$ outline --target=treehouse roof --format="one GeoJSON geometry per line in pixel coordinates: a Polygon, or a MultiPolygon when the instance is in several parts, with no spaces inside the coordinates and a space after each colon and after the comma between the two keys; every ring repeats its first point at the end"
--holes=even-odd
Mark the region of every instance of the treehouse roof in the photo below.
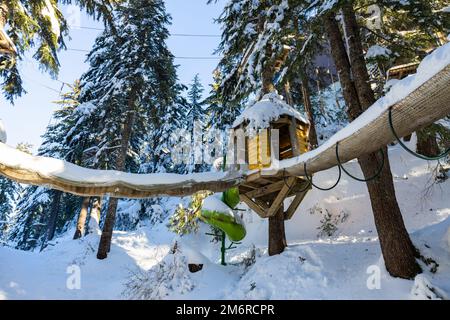
{"type": "Polygon", "coordinates": [[[247,130],[254,131],[261,129],[269,128],[271,122],[278,120],[281,116],[285,115],[293,117],[302,122],[308,124],[309,122],[296,110],[285,102],[283,97],[274,92],[264,95],[262,99],[246,108],[241,115],[237,117],[233,124],[233,128],[236,128],[243,123],[245,123],[247,130]]]}

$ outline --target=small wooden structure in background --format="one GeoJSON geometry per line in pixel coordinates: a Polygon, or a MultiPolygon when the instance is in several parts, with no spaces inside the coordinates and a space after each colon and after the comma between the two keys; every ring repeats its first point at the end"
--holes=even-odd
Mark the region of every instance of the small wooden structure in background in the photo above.
{"type": "MultiPolygon", "coordinates": [[[[411,62],[413,63],[404,64],[392,67],[387,72],[387,74],[386,81],[394,79],[399,80],[403,79],[409,75],[413,74],[417,72],[417,69],[420,63],[418,62],[411,62]]],[[[410,134],[403,137],[404,141],[408,142],[411,140],[412,134],[410,134]]]]}
{"type": "Polygon", "coordinates": [[[390,68],[387,72],[387,80],[395,79],[400,80],[411,74],[417,73],[417,69],[420,63],[418,62],[414,62],[412,63],[411,63],[400,65],[390,68]]]}
{"type": "Polygon", "coordinates": [[[239,185],[240,199],[261,217],[268,218],[274,215],[281,208],[284,201],[287,197],[296,196],[285,212],[285,219],[290,219],[293,215],[309,189],[307,181],[302,177],[284,175],[279,173],[272,175],[262,175],[261,169],[268,168],[277,161],[296,157],[308,151],[308,137],[309,123],[294,109],[283,101],[281,97],[274,93],[271,93],[245,111],[234,124],[231,138],[233,142],[233,148],[231,156],[238,169],[246,169],[251,170],[244,182],[239,185]],[[267,118],[262,121],[265,128],[258,127],[258,122],[266,111],[270,120],[267,124],[267,118]],[[267,111],[274,111],[273,115],[267,111]]]}

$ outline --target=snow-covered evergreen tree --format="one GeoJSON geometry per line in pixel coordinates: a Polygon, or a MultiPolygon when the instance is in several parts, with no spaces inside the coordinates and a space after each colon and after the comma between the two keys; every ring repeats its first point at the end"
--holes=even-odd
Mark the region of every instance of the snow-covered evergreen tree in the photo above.
{"type": "MultiPolygon", "coordinates": [[[[79,133],[74,136],[86,141],[84,153],[88,156],[88,165],[102,169],[112,169],[130,172],[141,172],[142,153],[149,150],[146,145],[154,145],[158,139],[148,140],[150,133],[162,135],[161,128],[165,126],[164,119],[173,116],[180,87],[177,83],[176,70],[173,61],[173,56],[168,49],[165,42],[169,34],[166,26],[170,23],[170,16],[166,13],[163,1],[131,0],[124,5],[117,8],[116,33],[107,28],[96,40],[94,46],[88,57],[90,68],[81,78],[80,108],[85,110],[85,115],[73,128],[79,133]]],[[[105,259],[109,247],[119,199],[110,198],[108,204],[98,256],[105,259]]],[[[155,172],[160,169],[162,164],[157,154],[146,154],[150,164],[147,169],[155,172]]]]}
{"type": "Polygon", "coordinates": [[[14,208],[14,204],[16,199],[19,194],[21,188],[19,184],[9,179],[0,176],[0,243],[4,240],[7,233],[8,225],[11,220],[14,208]]]}
{"type": "Polygon", "coordinates": [[[188,108],[185,117],[185,129],[188,134],[189,132],[190,140],[190,150],[188,168],[188,172],[197,172],[204,171],[208,166],[204,164],[204,149],[205,137],[204,133],[205,129],[205,104],[203,100],[203,92],[204,90],[197,73],[194,77],[187,93],[188,108]]]}
{"type": "MultiPolygon", "coordinates": [[[[18,201],[11,232],[9,238],[18,248],[27,250],[35,248],[39,246],[43,246],[56,235],[64,231],[76,214],[81,202],[80,197],[41,187],[27,186],[21,194],[18,201]]],[[[55,102],[61,107],[54,112],[52,120],[43,136],[43,141],[38,150],[38,155],[56,158],[79,164],[81,152],[74,146],[69,146],[67,142],[66,138],[71,131],[77,119],[76,112],[78,105],[79,83],[75,82],[73,85],[69,85],[69,91],[61,95],[61,100],[55,102]]]]}

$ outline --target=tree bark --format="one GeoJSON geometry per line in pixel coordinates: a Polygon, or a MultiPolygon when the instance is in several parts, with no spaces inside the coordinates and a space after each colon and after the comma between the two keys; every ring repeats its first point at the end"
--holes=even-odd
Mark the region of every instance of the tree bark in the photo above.
{"type": "Polygon", "coordinates": [[[350,64],[342,37],[339,28],[338,24],[333,13],[329,13],[324,18],[325,29],[330,43],[331,51],[338,73],[342,89],[343,94],[347,109],[346,110],[350,120],[355,119],[361,112],[361,108],[359,104],[358,97],[353,81],[352,77],[350,64]]]}
{"type": "Polygon", "coordinates": [[[284,210],[283,204],[276,214],[270,217],[269,218],[269,229],[268,250],[269,256],[271,256],[282,253],[287,246],[287,243],[285,233],[284,210]]]}
{"type": "Polygon", "coordinates": [[[88,213],[91,198],[86,196],[83,200],[79,214],[77,222],[77,224],[73,240],[81,238],[84,235],[85,231],[86,220],[88,213]]]}
{"type": "Polygon", "coordinates": [[[440,152],[438,144],[436,138],[435,134],[426,130],[429,128],[423,128],[425,129],[418,130],[416,131],[417,141],[416,148],[416,152],[422,155],[430,157],[434,157],[438,155],[439,155],[440,152]]]}
{"type": "Polygon", "coordinates": [[[318,147],[318,141],[316,129],[315,124],[310,97],[310,94],[307,76],[302,74],[301,76],[302,92],[304,106],[307,117],[310,124],[309,131],[308,139],[309,141],[309,149],[312,150],[318,147]]]}
{"type": "Polygon", "coordinates": [[[344,2],[342,10],[345,30],[345,34],[347,35],[348,53],[351,68],[350,70],[353,77],[355,88],[359,99],[361,112],[365,110],[369,107],[376,101],[374,93],[370,86],[370,81],[364,56],[359,29],[352,3],[352,0],[348,0],[344,2]]]}
{"type": "MultiPolygon", "coordinates": [[[[119,155],[116,161],[116,170],[121,171],[125,171],[126,158],[132,131],[132,129],[135,117],[135,104],[137,88],[133,88],[128,102],[126,118],[123,127],[119,155]]],[[[109,198],[108,207],[97,254],[97,259],[105,259],[110,251],[112,236],[116,217],[116,213],[118,202],[118,198],[109,198]]]]}
{"type": "Polygon", "coordinates": [[[48,226],[47,241],[52,240],[54,237],[56,229],[56,222],[58,214],[60,202],[62,194],[62,192],[60,191],[55,191],[52,204],[51,209],[48,226]]]}
{"type": "MultiPolygon", "coordinates": [[[[377,179],[367,182],[368,190],[382,252],[387,270],[392,276],[410,279],[421,271],[415,259],[417,254],[405,227],[397,201],[388,159],[387,149],[385,146],[385,164],[381,173],[377,179]]],[[[352,6],[346,3],[343,8],[344,21],[351,64],[348,59],[343,40],[334,14],[328,14],[325,20],[325,27],[329,38],[333,58],[337,67],[342,84],[344,98],[347,105],[347,113],[351,121],[357,117],[376,100],[368,82],[368,75],[363,55],[358,27],[352,6]]],[[[381,157],[377,152],[358,158],[363,174],[366,179],[375,175],[381,163],[381,157]]]]}
{"type": "Polygon", "coordinates": [[[55,233],[56,229],[56,222],[58,214],[60,202],[62,194],[62,192],[60,191],[54,191],[54,194],[52,203],[50,211],[49,219],[47,225],[47,232],[43,242],[42,243],[41,247],[41,251],[46,247],[46,243],[54,238],[55,233]]]}

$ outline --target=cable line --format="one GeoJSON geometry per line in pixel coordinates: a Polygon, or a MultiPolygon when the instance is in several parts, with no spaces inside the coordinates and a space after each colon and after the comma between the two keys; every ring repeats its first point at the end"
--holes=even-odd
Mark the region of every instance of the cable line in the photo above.
{"type": "Polygon", "coordinates": [[[381,173],[384,166],[385,160],[385,155],[383,149],[379,149],[379,153],[380,152],[382,156],[382,160],[381,164],[378,169],[378,170],[373,176],[366,179],[359,178],[349,173],[344,167],[339,157],[338,149],[339,141],[338,143],[337,141],[335,150],[337,159],[338,165],[346,174],[355,180],[362,182],[367,182],[376,179],[381,173]]]}
{"type": "Polygon", "coordinates": [[[328,191],[336,187],[339,182],[341,178],[342,171],[340,166],[338,166],[338,178],[335,184],[328,188],[323,188],[318,186],[313,183],[312,179],[313,178],[308,175],[306,165],[306,160],[304,163],[304,170],[305,176],[309,183],[316,188],[322,191],[328,191]]]}
{"type": "Polygon", "coordinates": [[[433,161],[434,160],[439,160],[447,156],[450,152],[450,147],[448,148],[442,153],[434,157],[430,157],[419,154],[413,151],[406,146],[401,140],[401,139],[396,132],[393,125],[392,114],[392,107],[390,107],[389,110],[388,116],[389,124],[391,131],[397,140],[401,147],[411,154],[412,155],[418,158],[425,160],[433,161]]]}

